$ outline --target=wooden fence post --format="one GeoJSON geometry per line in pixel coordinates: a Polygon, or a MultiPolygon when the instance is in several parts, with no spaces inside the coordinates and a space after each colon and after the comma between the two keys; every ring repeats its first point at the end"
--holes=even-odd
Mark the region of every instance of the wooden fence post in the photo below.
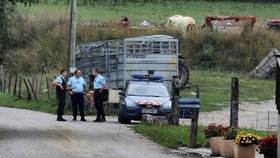
{"type": "Polygon", "coordinates": [[[37,98],[39,101],[41,96],[40,95],[42,91],[42,87],[43,81],[44,77],[43,79],[44,75],[43,77],[43,71],[40,76],[40,80],[37,92],[37,98]]]}
{"type": "Polygon", "coordinates": [[[238,127],[238,118],[239,102],[239,78],[235,77],[232,78],[231,89],[231,102],[230,119],[230,126],[233,127],[238,127]]]}
{"type": "Polygon", "coordinates": [[[3,91],[5,94],[6,86],[6,81],[7,71],[6,69],[4,75],[3,87],[3,91]]]}
{"type": "Polygon", "coordinates": [[[18,95],[18,99],[21,99],[21,88],[22,80],[22,76],[20,76],[19,79],[19,86],[18,95]]]}
{"type": "Polygon", "coordinates": [[[11,89],[11,83],[12,77],[12,73],[10,71],[9,75],[8,84],[8,92],[10,95],[11,89]]]}
{"type": "Polygon", "coordinates": [[[15,79],[13,93],[13,95],[16,96],[16,92],[18,79],[18,75],[16,73],[15,79]]]}
{"type": "Polygon", "coordinates": [[[46,77],[46,81],[47,89],[48,100],[50,100],[50,87],[48,77],[46,77]]]}
{"type": "Polygon", "coordinates": [[[36,74],[34,74],[34,81],[32,81],[33,88],[37,99],[36,100],[38,99],[38,75],[36,74]]]}
{"type": "Polygon", "coordinates": [[[3,90],[3,81],[4,71],[3,73],[4,70],[3,65],[0,65],[0,92],[4,91],[3,90]]]}
{"type": "Polygon", "coordinates": [[[23,78],[24,83],[26,87],[28,96],[28,101],[32,100],[31,96],[30,91],[25,78],[23,78]]]}
{"type": "Polygon", "coordinates": [[[27,79],[28,82],[30,86],[34,96],[35,101],[37,101],[37,96],[35,91],[29,79],[27,79]]]}
{"type": "Polygon", "coordinates": [[[170,123],[174,125],[179,125],[179,105],[178,101],[180,96],[180,92],[179,77],[177,76],[173,76],[172,79],[172,112],[170,116],[170,123]]]}
{"type": "Polygon", "coordinates": [[[199,111],[194,111],[192,112],[191,121],[191,127],[190,138],[190,142],[189,147],[192,148],[196,148],[198,147],[197,142],[197,137],[198,125],[199,111]]]}

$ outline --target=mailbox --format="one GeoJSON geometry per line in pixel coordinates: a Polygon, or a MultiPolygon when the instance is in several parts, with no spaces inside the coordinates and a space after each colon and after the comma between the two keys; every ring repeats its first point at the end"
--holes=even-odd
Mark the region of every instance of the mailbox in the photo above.
{"type": "Polygon", "coordinates": [[[192,112],[197,111],[199,112],[200,108],[200,98],[181,98],[183,99],[179,99],[180,116],[180,118],[191,118],[192,114],[192,112]]]}

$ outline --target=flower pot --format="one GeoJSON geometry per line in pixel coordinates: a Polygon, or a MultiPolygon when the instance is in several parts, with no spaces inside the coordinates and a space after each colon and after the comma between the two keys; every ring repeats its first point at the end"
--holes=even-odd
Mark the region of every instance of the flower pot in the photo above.
{"type": "Polygon", "coordinates": [[[210,140],[210,145],[211,151],[213,156],[220,156],[220,143],[222,139],[222,137],[211,137],[210,140]]]}
{"type": "Polygon", "coordinates": [[[236,144],[234,146],[234,158],[255,158],[256,149],[256,145],[254,144],[246,146],[243,146],[236,144]]]}
{"type": "Polygon", "coordinates": [[[277,155],[272,155],[264,154],[264,158],[277,158],[277,155]]]}
{"type": "Polygon", "coordinates": [[[220,143],[220,155],[227,158],[233,158],[234,156],[234,140],[224,140],[222,139],[220,143]]]}
{"type": "Polygon", "coordinates": [[[225,147],[224,149],[224,144],[225,140],[221,139],[223,140],[220,140],[220,156],[223,156],[223,158],[225,154],[224,153],[225,147]]]}

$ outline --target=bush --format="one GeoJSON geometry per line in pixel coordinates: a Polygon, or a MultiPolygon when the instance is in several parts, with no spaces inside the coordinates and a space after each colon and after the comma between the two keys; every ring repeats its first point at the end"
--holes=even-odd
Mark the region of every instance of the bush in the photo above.
{"type": "Polygon", "coordinates": [[[13,25],[9,29],[11,32],[11,41],[9,46],[12,51],[5,54],[5,63],[6,67],[9,67],[10,71],[25,73],[33,73],[42,72],[44,68],[51,69],[61,64],[66,64],[66,60],[67,42],[67,33],[62,29],[61,25],[61,20],[58,18],[52,18],[45,14],[39,14],[37,18],[31,19],[19,14],[14,14],[12,21],[13,25]]]}
{"type": "MultiPolygon", "coordinates": [[[[128,28],[119,27],[118,21],[111,21],[100,24],[94,21],[89,24],[80,22],[77,27],[77,43],[88,42],[93,42],[101,40],[120,39],[138,36],[160,34],[170,35],[179,39],[179,53],[183,55],[190,67],[211,68],[219,67],[226,70],[240,70],[247,71],[252,69],[268,54],[271,49],[280,45],[280,32],[272,31],[265,29],[256,29],[245,33],[219,33],[215,31],[205,30],[198,30],[194,33],[188,33],[186,38],[175,31],[154,28],[152,29],[128,28]]],[[[35,72],[44,67],[50,69],[65,67],[67,60],[68,40],[69,36],[68,34],[69,22],[63,23],[63,19],[59,17],[54,19],[44,14],[40,14],[34,19],[18,16],[13,19],[13,27],[9,28],[12,32],[13,42],[9,46],[15,50],[6,57],[7,67],[17,66],[16,70],[19,72],[35,72]]]]}
{"type": "Polygon", "coordinates": [[[247,71],[253,69],[269,52],[273,48],[279,47],[280,43],[280,36],[279,32],[270,31],[265,29],[258,29],[245,33],[219,33],[215,31],[211,31],[207,30],[197,31],[197,34],[194,36],[190,36],[187,40],[187,45],[183,54],[185,58],[189,61],[189,65],[207,67],[221,67],[228,70],[243,70],[247,71]]]}

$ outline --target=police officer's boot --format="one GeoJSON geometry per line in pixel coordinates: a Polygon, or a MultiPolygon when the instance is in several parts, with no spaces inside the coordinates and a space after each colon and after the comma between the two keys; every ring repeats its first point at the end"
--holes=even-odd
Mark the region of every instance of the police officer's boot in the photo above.
{"type": "Polygon", "coordinates": [[[105,116],[106,115],[102,115],[102,117],[100,121],[101,122],[105,122],[106,121],[105,116]]]}
{"type": "Polygon", "coordinates": [[[73,118],[73,121],[77,121],[77,119],[75,115],[73,118]]]}
{"type": "Polygon", "coordinates": [[[87,121],[84,116],[81,116],[81,121],[87,121]]]}
{"type": "Polygon", "coordinates": [[[58,116],[57,119],[57,121],[66,121],[62,116],[58,116]]]}
{"type": "Polygon", "coordinates": [[[95,120],[92,122],[100,122],[101,118],[100,120],[100,114],[97,114],[97,116],[95,120]]]}

